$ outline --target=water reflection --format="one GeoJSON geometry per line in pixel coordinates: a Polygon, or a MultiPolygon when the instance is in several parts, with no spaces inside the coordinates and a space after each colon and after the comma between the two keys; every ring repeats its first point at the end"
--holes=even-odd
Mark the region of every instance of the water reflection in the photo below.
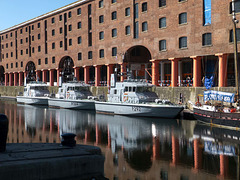
{"type": "Polygon", "coordinates": [[[71,132],[77,134],[77,144],[86,144],[100,146],[105,157],[105,176],[110,179],[205,179],[219,179],[219,177],[231,179],[235,179],[239,177],[239,162],[238,157],[240,137],[240,133],[236,131],[225,130],[202,125],[198,124],[194,121],[181,121],[173,119],[162,119],[142,118],[96,114],[91,111],[78,111],[63,109],[54,109],[43,107],[38,107],[27,105],[19,105],[14,102],[9,101],[0,101],[0,113],[5,113],[9,119],[9,126],[8,143],[24,143],[33,142],[60,143],[60,136],[64,133],[71,132]]]}

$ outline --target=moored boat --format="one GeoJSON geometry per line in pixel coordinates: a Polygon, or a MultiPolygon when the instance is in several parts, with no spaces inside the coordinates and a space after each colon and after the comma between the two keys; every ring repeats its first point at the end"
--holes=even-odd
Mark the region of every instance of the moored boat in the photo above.
{"type": "Polygon", "coordinates": [[[240,113],[237,107],[233,106],[235,94],[226,92],[213,91],[209,90],[211,91],[205,91],[204,94],[204,102],[206,103],[202,104],[198,100],[193,107],[193,111],[195,118],[202,122],[217,126],[228,128],[233,128],[235,129],[240,128],[240,113]],[[227,106],[222,104],[224,103],[223,102],[227,103],[231,103],[227,106]],[[214,101],[211,104],[210,101],[214,101]]]}
{"type": "Polygon", "coordinates": [[[21,103],[33,105],[48,105],[48,97],[50,93],[49,94],[48,86],[46,83],[37,81],[31,81],[24,87],[24,91],[22,96],[20,95],[16,97],[18,103],[21,103]]]}
{"type": "Polygon", "coordinates": [[[95,108],[94,102],[95,101],[86,99],[90,96],[92,96],[92,94],[89,89],[90,86],[84,83],[76,81],[69,81],[71,82],[62,83],[62,85],[63,86],[59,87],[58,93],[53,97],[49,98],[48,103],[49,106],[52,107],[64,108],[71,109],[83,109],[94,110],[95,108]]]}
{"type": "MultiPolygon", "coordinates": [[[[237,39],[236,29],[236,25],[238,22],[237,18],[236,20],[235,7],[235,1],[233,0],[232,3],[232,16],[233,28],[234,50],[234,56],[235,74],[235,78],[236,94],[227,92],[213,91],[209,90],[204,92],[204,102],[203,106],[199,101],[199,98],[195,105],[193,105],[193,111],[195,118],[206,123],[226,128],[235,129],[239,129],[240,127],[240,103],[239,86],[240,80],[239,82],[240,73],[239,69],[240,69],[238,60],[237,39]],[[213,102],[215,103],[210,103],[211,100],[215,101],[213,102]],[[228,106],[224,103],[230,103],[228,106]]],[[[206,85],[206,79],[205,81],[205,85],[207,89],[210,89],[213,83],[211,79],[206,85]]]]}
{"type": "Polygon", "coordinates": [[[115,82],[116,75],[112,73],[111,80],[111,86],[110,91],[108,95],[108,100],[105,102],[95,101],[95,107],[97,112],[102,113],[106,113],[124,115],[138,116],[151,117],[172,118],[176,118],[179,114],[184,108],[182,105],[176,105],[167,100],[160,100],[155,92],[152,91],[153,85],[148,83],[144,80],[140,80],[128,78],[122,82],[115,82]]]}

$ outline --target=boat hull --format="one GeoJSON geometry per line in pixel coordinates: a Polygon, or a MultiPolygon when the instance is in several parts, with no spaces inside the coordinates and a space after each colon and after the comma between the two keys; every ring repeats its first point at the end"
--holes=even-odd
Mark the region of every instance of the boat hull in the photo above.
{"type": "Polygon", "coordinates": [[[199,108],[193,108],[194,116],[194,117],[200,121],[208,124],[215,125],[221,127],[228,128],[232,128],[237,129],[235,128],[240,128],[240,113],[228,113],[220,112],[206,111],[199,108]]]}
{"type": "Polygon", "coordinates": [[[95,110],[95,106],[94,101],[86,100],[72,100],[64,99],[50,98],[48,102],[48,105],[51,107],[63,108],[70,109],[74,109],[91,110],[95,110]]]}
{"type": "Polygon", "coordinates": [[[98,113],[118,114],[121,115],[137,116],[150,117],[172,118],[176,118],[180,113],[183,109],[183,107],[182,106],[178,106],[158,105],[152,105],[142,104],[144,105],[138,104],[132,104],[116,103],[104,102],[100,102],[96,101],[95,104],[95,108],[98,113]]]}
{"type": "Polygon", "coordinates": [[[17,96],[16,98],[18,103],[20,103],[32,105],[48,105],[48,97],[29,97],[21,96],[17,96]]]}

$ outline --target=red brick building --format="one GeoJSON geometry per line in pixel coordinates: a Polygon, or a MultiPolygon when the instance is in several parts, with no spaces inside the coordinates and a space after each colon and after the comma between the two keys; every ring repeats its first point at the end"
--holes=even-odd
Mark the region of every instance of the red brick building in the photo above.
{"type": "MultiPolygon", "coordinates": [[[[117,68],[119,72],[126,72],[127,67],[135,77],[146,78],[156,85],[167,86],[202,86],[202,77],[214,75],[215,85],[221,87],[234,85],[233,44],[232,32],[233,26],[231,12],[231,0],[224,1],[220,0],[204,0],[200,1],[190,0],[135,0],[131,1],[121,0],[81,0],[7,29],[0,32],[0,80],[3,84],[11,86],[23,85],[23,77],[33,77],[49,83],[52,86],[58,84],[59,76],[63,76],[67,81],[67,75],[72,74],[79,80],[98,86],[107,84],[111,73],[117,68]]],[[[240,2],[236,1],[236,11],[240,12],[240,2]]],[[[236,19],[240,19],[238,13],[236,19]]],[[[239,28],[236,33],[240,33],[239,28]]]]}

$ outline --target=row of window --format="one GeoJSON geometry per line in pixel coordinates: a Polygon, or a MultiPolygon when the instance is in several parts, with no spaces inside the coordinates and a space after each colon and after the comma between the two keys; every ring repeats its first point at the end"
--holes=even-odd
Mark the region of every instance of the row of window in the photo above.
{"type": "MultiPolygon", "coordinates": [[[[210,33],[206,33],[202,35],[202,46],[207,46],[212,45],[212,34],[210,33]]],[[[187,48],[187,37],[180,37],[179,40],[179,47],[180,49],[187,48]]],[[[165,39],[159,41],[159,51],[166,51],[167,47],[166,43],[167,43],[165,39]]],[[[233,30],[230,30],[229,42],[233,42],[233,30]]],[[[240,39],[240,28],[237,28],[236,33],[237,31],[237,40],[239,43],[240,39]]],[[[100,40],[104,39],[104,32],[102,31],[100,32],[99,33],[99,38],[100,40]]],[[[99,57],[102,58],[104,57],[104,51],[102,48],[99,53],[99,57]]],[[[77,38],[78,44],[82,44],[82,40],[81,36],[77,38]]],[[[130,33],[130,26],[126,26],[126,34],[129,33],[130,33]]],[[[115,48],[111,56],[116,56],[116,50],[115,48]]],[[[63,47],[63,41],[60,41],[60,45],[59,43],[60,48],[63,47]]],[[[72,39],[69,39],[69,46],[73,45],[72,44],[72,39]]],[[[52,43],[52,49],[55,49],[55,43],[52,43]]],[[[38,52],[41,52],[41,46],[38,46],[38,52]]],[[[116,35],[115,30],[112,33],[113,37],[114,36],[116,35]]],[[[20,54],[23,55],[23,50],[22,51],[21,49],[20,54]]],[[[34,53],[34,46],[32,49],[32,53],[34,53]]],[[[26,49],[26,54],[28,54],[28,49],[26,49]]],[[[13,57],[13,52],[11,52],[11,57],[13,57]]],[[[6,58],[8,58],[8,53],[6,53],[6,58]]],[[[2,55],[3,60],[4,59],[4,55],[2,55]]],[[[78,60],[81,60],[81,58],[78,58],[78,60]]],[[[89,57],[93,57],[90,55],[89,55],[89,57]]],[[[81,57],[80,55],[79,57],[81,57]]],[[[88,58],[90,59],[92,58],[88,58]]]]}
{"type": "MultiPolygon", "coordinates": [[[[206,33],[202,35],[202,44],[203,46],[207,46],[212,45],[212,34],[210,33],[206,33]]],[[[187,37],[180,37],[179,40],[179,47],[180,49],[187,48],[187,37]]],[[[166,45],[166,41],[165,39],[159,41],[159,51],[166,51],[167,46],[166,45]]],[[[99,53],[99,57],[102,58],[104,57],[104,51],[102,48],[99,53]]],[[[104,38],[104,33],[103,31],[99,33],[99,38],[100,40],[104,38]]],[[[238,37],[238,41],[240,41],[240,29],[237,29],[238,37]]],[[[82,36],[78,37],[78,44],[81,44],[82,42],[82,38],[80,37],[82,36]]],[[[112,56],[116,56],[116,49],[113,48],[112,56]]],[[[232,35],[232,31],[231,29],[230,40],[232,43],[233,39],[232,35]]],[[[73,45],[72,44],[72,39],[69,39],[69,46],[73,45]]],[[[60,48],[63,47],[63,41],[60,41],[60,48]]],[[[55,43],[52,43],[52,49],[55,49],[55,43]]],[[[38,52],[41,52],[41,46],[38,46],[38,52]]],[[[33,46],[32,51],[33,54],[35,50],[33,46]]],[[[20,54],[23,55],[23,50],[22,51],[21,49],[20,54]]],[[[89,59],[93,59],[91,57],[93,56],[89,55],[89,59]]],[[[26,49],[26,54],[28,54],[28,49],[26,49]]],[[[13,52],[11,52],[11,57],[13,57],[13,52]]],[[[8,58],[8,53],[6,53],[6,58],[8,58]]],[[[81,60],[81,57],[80,59],[78,55],[78,60],[81,60]]],[[[4,59],[4,56],[1,57],[4,59]]]]}
{"type": "MultiPolygon", "coordinates": [[[[208,46],[212,45],[212,34],[210,33],[206,33],[202,35],[202,46],[208,46]]],[[[187,48],[187,37],[183,36],[185,37],[180,37],[179,40],[179,49],[182,49],[187,48]]],[[[159,51],[166,51],[167,49],[166,40],[164,39],[165,40],[160,40],[159,43],[159,51]]]]}
{"type": "MultiPolygon", "coordinates": [[[[188,13],[184,12],[180,14],[179,15],[179,24],[186,24],[187,22],[187,14],[188,13]]],[[[159,28],[163,28],[166,27],[166,17],[164,17],[159,19],[159,28]]],[[[142,12],[148,11],[147,10],[147,2],[143,2],[145,3],[142,3],[142,12]]],[[[125,8],[125,16],[130,16],[130,7],[126,7],[128,8],[125,8]]],[[[113,12],[112,13],[112,17],[111,15],[112,20],[118,19],[117,18],[117,12],[115,11],[113,12]]],[[[104,17],[105,16],[101,15],[99,17],[99,23],[103,23],[104,21],[104,17]]],[[[145,31],[147,30],[147,23],[145,22],[144,21],[142,30],[145,31]]],[[[159,3],[161,5],[166,5],[166,0],[160,0],[159,3]]],[[[83,28],[82,27],[82,23],[80,22],[78,22],[77,27],[79,29],[83,28]]],[[[81,8],[78,8],[77,10],[77,14],[80,15],[81,13],[81,8]]],[[[72,14],[70,10],[68,13],[68,17],[71,18],[72,14]]],[[[69,31],[72,31],[72,25],[69,25],[68,28],[69,31]]],[[[52,30],[52,36],[56,35],[55,34],[55,30],[52,30]]],[[[63,30],[61,27],[59,31],[61,35],[63,31],[63,30]]],[[[59,20],[62,21],[62,15],[59,15],[59,20]]],[[[98,2],[100,3],[102,7],[103,5],[103,0],[98,2]]],[[[88,7],[90,11],[88,12],[91,14],[91,5],[89,5],[90,7],[88,7]]],[[[53,16],[52,21],[52,23],[55,23],[55,19],[53,16]]],[[[136,14],[137,16],[134,18],[138,18],[138,14],[138,12],[136,14]]],[[[38,34],[38,39],[40,39],[40,34],[38,34]]],[[[40,23],[38,23],[38,27],[40,28],[40,23]]],[[[32,30],[34,29],[34,25],[32,25],[32,30]]],[[[26,33],[28,29],[28,27],[27,26],[26,29],[26,33]]],[[[34,41],[34,36],[31,38],[33,38],[32,41],[34,41]]],[[[22,33],[22,29],[21,28],[20,33],[22,33]]],[[[11,38],[12,37],[12,33],[10,33],[11,38]]],[[[6,39],[8,36],[8,34],[6,34],[6,39]]],[[[138,11],[138,7],[136,10],[138,11]]],[[[26,38],[26,42],[28,41],[26,38]]],[[[21,39],[21,43],[22,45],[22,41],[21,39]]],[[[182,0],[178,0],[181,1],[183,1],[182,0]]],[[[2,38],[3,40],[3,35],[2,38]]],[[[205,1],[207,0],[203,0],[205,1]]],[[[186,0],[183,0],[184,1],[186,0]]],[[[29,28],[30,30],[30,27],[29,28]]]]}
{"type": "MultiPolygon", "coordinates": [[[[142,3],[142,12],[146,12],[147,10],[147,2],[143,2],[145,3],[142,3]]],[[[117,13],[115,10],[111,15],[111,19],[113,20],[117,19],[117,13]]],[[[130,16],[130,7],[126,7],[128,8],[125,8],[125,16],[130,16]]],[[[103,23],[104,21],[104,16],[102,15],[100,16],[99,17],[99,23],[103,23]]],[[[34,25],[28,27],[26,27],[25,30],[27,33],[29,28],[30,30],[30,27],[33,31],[34,29],[34,25]]],[[[99,8],[103,7],[103,0],[100,0],[99,3],[99,8]]],[[[77,15],[81,15],[81,8],[78,8],[77,11],[77,15]]],[[[71,18],[72,17],[72,13],[70,10],[68,13],[68,18],[71,18]]],[[[62,21],[63,17],[63,15],[59,15],[59,21],[62,21]]],[[[55,23],[55,18],[54,16],[51,20],[52,24],[55,23]]],[[[81,22],[79,22],[78,25],[78,29],[82,28],[81,27],[81,22]]],[[[20,29],[20,34],[24,33],[23,32],[23,29],[20,29]]],[[[72,27],[70,24],[69,26],[69,30],[70,32],[72,27]]],[[[40,28],[40,23],[39,24],[38,22],[37,27],[40,28]]],[[[12,31],[10,34],[10,37],[12,37],[12,31]]],[[[6,39],[8,38],[8,34],[6,34],[6,39]]],[[[2,35],[2,41],[4,37],[2,35]]],[[[114,2],[112,3],[117,3],[115,2],[114,2]]]]}
{"type": "MultiPolygon", "coordinates": [[[[162,7],[166,6],[166,0],[159,0],[159,7],[162,7]]],[[[100,0],[99,3],[99,8],[103,8],[104,6],[104,0],[100,0]]],[[[147,9],[147,2],[144,2],[142,5],[142,9],[147,9]]],[[[117,0],[111,0],[112,2],[112,4],[117,2],[117,0]]],[[[188,0],[186,0],[178,0],[178,2],[184,2],[188,0]]]]}
{"type": "MultiPolygon", "coordinates": [[[[187,23],[187,13],[181,13],[179,16],[179,24],[182,24],[187,23]]],[[[166,17],[164,17],[159,19],[159,28],[162,28],[166,27],[166,17]]],[[[147,22],[143,22],[142,25],[142,31],[146,31],[148,28],[147,22]]],[[[99,17],[99,23],[103,23],[104,21],[104,16],[102,15],[100,16],[99,17]]],[[[130,33],[130,28],[128,25],[126,28],[126,35],[129,35],[130,33]]],[[[80,29],[82,28],[82,23],[81,21],[77,23],[77,28],[80,29]]],[[[59,29],[59,33],[61,34],[63,33],[63,29],[61,26],[59,29]]],[[[112,30],[114,35],[111,37],[115,37],[116,35],[116,29],[115,29],[113,30],[112,30]]],[[[72,25],[69,25],[68,28],[69,31],[72,31],[72,25]]],[[[55,29],[53,29],[52,32],[52,36],[55,36],[55,29]]],[[[41,37],[41,34],[39,32],[38,37],[38,41],[41,37]]],[[[23,44],[23,39],[20,39],[20,44],[23,44]]],[[[28,37],[26,37],[26,43],[28,43],[28,37]]],[[[32,36],[32,41],[34,41],[34,36],[32,36]]],[[[6,48],[8,48],[8,46],[6,43],[6,48]]],[[[116,17],[116,15],[113,16],[116,17]]],[[[12,44],[12,42],[10,43],[12,44]]],[[[12,47],[12,45],[10,46],[12,47]]],[[[2,48],[4,48],[3,46],[2,48]]]]}
{"type": "MultiPolygon", "coordinates": [[[[207,46],[212,45],[212,34],[210,33],[206,33],[202,35],[202,46],[207,46]]],[[[184,36],[179,38],[179,48],[182,49],[187,48],[187,37],[184,36]]],[[[167,41],[164,39],[159,41],[159,51],[166,51],[167,47],[167,41]]],[[[99,52],[99,56],[100,58],[104,58],[104,49],[101,49],[99,52]]],[[[237,31],[237,40],[239,43],[240,39],[240,28],[238,28],[237,31]]],[[[233,32],[231,29],[230,34],[229,42],[233,42],[233,32]]],[[[114,48],[112,50],[112,56],[116,56],[117,54],[117,50],[118,49],[114,48]]],[[[104,38],[104,33],[103,31],[99,33],[99,38],[100,40],[104,38]]],[[[78,44],[81,44],[82,42],[82,38],[80,37],[82,36],[78,37],[78,44]]],[[[92,53],[90,50],[89,53],[88,59],[92,59],[92,53]]],[[[69,46],[73,45],[72,44],[72,39],[69,39],[69,46]]],[[[60,48],[63,47],[63,41],[60,41],[60,48]]],[[[52,43],[52,49],[55,49],[55,43],[52,43]]],[[[38,52],[41,52],[41,46],[38,46],[38,52]]],[[[81,60],[81,54],[78,55],[78,60],[81,60]]],[[[22,51],[21,49],[20,54],[23,55],[23,50],[22,51]]],[[[34,53],[34,46],[32,49],[32,53],[34,53]]],[[[26,49],[26,54],[28,54],[28,49],[26,49]]],[[[13,57],[13,52],[11,52],[11,57],[13,57]]],[[[8,58],[8,53],[6,53],[6,58],[8,58]]],[[[4,55],[2,55],[3,60],[4,59],[4,55]]],[[[127,30],[129,28],[125,29],[127,30]]],[[[128,27],[130,26],[126,26],[128,27]]]]}
{"type": "MultiPolygon", "coordinates": [[[[22,68],[23,66],[23,62],[21,60],[20,64],[22,68]]],[[[15,63],[16,68],[18,68],[18,62],[15,63]]],[[[10,64],[11,68],[13,68],[13,63],[10,64]]],[[[6,69],[8,69],[9,68],[7,63],[6,65],[6,69]]]]}
{"type": "MultiPolygon", "coordinates": [[[[166,0],[159,0],[159,7],[165,7],[166,5],[166,0]]],[[[188,0],[186,0],[178,0],[178,2],[184,2],[188,0]]]]}
{"type": "MultiPolygon", "coordinates": [[[[104,4],[104,0],[99,0],[99,8],[103,8],[104,4]]],[[[117,3],[117,0],[111,0],[111,2],[112,4],[117,3]]]]}
{"type": "MultiPolygon", "coordinates": [[[[34,25],[30,26],[25,28],[25,32],[28,32],[28,29],[34,30],[34,25]]],[[[77,15],[81,15],[81,8],[78,8],[77,11],[77,15]]],[[[68,18],[71,18],[72,17],[72,13],[70,10],[68,13],[68,18]]],[[[63,17],[63,15],[59,15],[59,21],[62,21],[63,17]]],[[[51,20],[52,23],[55,23],[55,19],[54,16],[51,20]]],[[[37,23],[37,28],[40,28],[41,26],[41,24],[39,23],[37,23]]],[[[23,29],[20,29],[20,34],[24,33],[23,32],[23,29]]],[[[10,37],[12,37],[13,33],[12,35],[12,31],[10,34],[10,37]]],[[[8,34],[6,34],[6,39],[8,39],[8,34]]],[[[4,36],[2,36],[2,41],[4,38],[4,36]]]]}

